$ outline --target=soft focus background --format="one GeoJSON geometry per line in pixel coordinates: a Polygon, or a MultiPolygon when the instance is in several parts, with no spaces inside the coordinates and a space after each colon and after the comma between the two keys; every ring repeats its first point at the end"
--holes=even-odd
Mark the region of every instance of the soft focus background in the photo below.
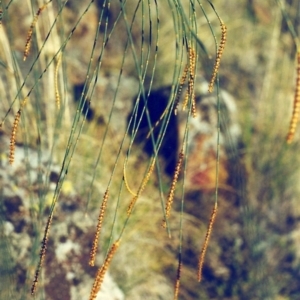
{"type": "MultiPolygon", "coordinates": [[[[263,1],[247,0],[213,1],[214,10],[208,1],[73,1],[52,1],[45,6],[34,27],[30,53],[24,62],[23,55],[28,31],[38,10],[46,2],[12,0],[0,2],[2,13],[0,59],[1,130],[0,135],[0,299],[32,299],[30,291],[39,257],[40,248],[48,216],[54,210],[45,259],[34,299],[88,299],[97,268],[101,266],[112,243],[121,236],[120,246],[112,261],[97,299],[173,299],[179,253],[183,261],[179,299],[300,299],[300,263],[299,154],[299,129],[292,144],[288,146],[285,141],[292,112],[297,70],[296,57],[300,15],[299,0],[263,1]],[[219,171],[220,187],[217,199],[219,207],[206,255],[201,284],[197,280],[197,263],[215,200],[215,175],[217,139],[217,123],[208,123],[213,132],[213,151],[206,156],[202,137],[189,140],[190,156],[176,186],[174,204],[168,226],[171,236],[161,227],[164,205],[172,180],[164,171],[165,161],[161,159],[128,219],[126,211],[132,197],[130,190],[136,193],[145,175],[150,159],[131,134],[127,122],[139,94],[151,92],[155,102],[169,88],[178,84],[187,57],[185,40],[194,46],[197,53],[197,83],[194,89],[204,105],[199,105],[200,115],[211,108],[212,119],[217,119],[217,93],[207,98],[206,87],[212,72],[216,51],[215,38],[219,44],[221,33],[218,15],[227,26],[227,39],[219,72],[219,86],[223,93],[220,110],[226,121],[221,126],[219,171]],[[99,242],[96,267],[89,267],[88,261],[102,198],[109,187],[109,198],[99,242]],[[15,162],[9,165],[10,138],[15,116],[27,94],[16,136],[15,162]],[[197,180],[198,185],[190,185],[189,168],[209,165],[197,180]],[[61,100],[58,106],[56,92],[61,100]]],[[[177,126],[181,149],[184,132],[189,131],[191,136],[199,136],[193,131],[199,124],[183,114],[177,126]]],[[[174,149],[173,154],[177,160],[179,149],[174,149]]]]}

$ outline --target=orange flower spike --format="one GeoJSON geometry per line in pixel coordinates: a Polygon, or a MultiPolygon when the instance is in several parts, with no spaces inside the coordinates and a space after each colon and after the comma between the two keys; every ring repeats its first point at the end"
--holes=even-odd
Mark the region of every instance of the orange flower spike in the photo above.
{"type": "Polygon", "coordinates": [[[178,298],[180,285],[180,281],[182,268],[182,263],[181,254],[179,254],[179,258],[177,272],[177,276],[175,285],[174,294],[174,300],[177,300],[178,298]]]}
{"type": "Polygon", "coordinates": [[[135,204],[138,198],[138,195],[135,195],[132,199],[129,205],[127,210],[127,214],[128,216],[130,215],[135,204]]]}
{"type": "Polygon", "coordinates": [[[106,258],[102,266],[98,270],[96,276],[91,292],[90,297],[89,299],[92,300],[96,299],[98,293],[100,289],[104,279],[104,277],[110,264],[112,259],[118,248],[120,244],[120,240],[117,240],[112,246],[108,253],[106,258]]]}
{"type": "Polygon", "coordinates": [[[138,192],[139,195],[143,192],[152,174],[155,166],[155,158],[153,158],[151,164],[147,173],[143,180],[143,181],[140,188],[138,192]]]}
{"type": "Polygon", "coordinates": [[[58,59],[55,68],[54,81],[55,89],[55,93],[56,105],[59,110],[60,108],[60,98],[58,82],[58,76],[59,68],[61,64],[62,60],[62,54],[60,53],[58,57],[58,59]]]}
{"type": "Polygon", "coordinates": [[[27,96],[23,101],[15,117],[14,121],[10,138],[10,144],[9,163],[12,164],[13,164],[14,160],[15,148],[16,139],[16,135],[18,128],[21,116],[22,110],[26,103],[27,99],[27,96]]]}
{"type": "Polygon", "coordinates": [[[138,198],[144,190],[147,184],[154,169],[155,163],[155,158],[153,158],[150,166],[148,171],[143,180],[137,194],[135,195],[133,195],[133,197],[129,205],[127,210],[127,214],[128,216],[130,215],[135,204],[138,198]]]}
{"type": "Polygon", "coordinates": [[[196,60],[196,56],[195,49],[194,49],[189,46],[188,49],[188,55],[189,53],[187,68],[189,75],[187,91],[184,98],[183,106],[183,110],[185,110],[188,104],[188,100],[191,99],[192,103],[192,116],[195,117],[196,115],[196,106],[194,88],[195,72],[196,60]]]}
{"type": "Polygon", "coordinates": [[[32,39],[33,33],[33,31],[37,22],[38,18],[41,13],[52,0],[49,1],[39,8],[34,18],[28,31],[27,36],[24,52],[23,60],[24,62],[27,58],[28,57],[31,46],[32,39]]]}
{"type": "Polygon", "coordinates": [[[192,117],[195,118],[196,116],[196,105],[195,94],[192,99],[192,109],[191,107],[192,117]]]}
{"type": "Polygon", "coordinates": [[[210,94],[213,90],[214,84],[219,68],[222,55],[224,50],[227,37],[227,30],[226,25],[222,22],[224,21],[220,20],[220,24],[222,32],[221,39],[221,41],[218,49],[216,58],[215,63],[213,68],[213,72],[209,84],[208,92],[210,92],[210,94]]]}
{"type": "Polygon", "coordinates": [[[286,139],[287,143],[289,144],[293,141],[297,125],[299,119],[300,105],[300,51],[298,51],[297,54],[297,72],[296,85],[294,97],[294,102],[293,111],[291,119],[288,133],[286,139]]]}
{"type": "Polygon", "coordinates": [[[215,203],[210,219],[204,242],[200,255],[199,259],[198,268],[198,281],[200,282],[202,278],[202,271],[205,257],[209,241],[212,231],[213,225],[215,221],[217,210],[217,203],[215,203]]]}
{"type": "Polygon", "coordinates": [[[168,196],[166,203],[165,212],[165,220],[163,220],[162,225],[162,227],[166,228],[166,221],[169,217],[171,212],[171,208],[173,201],[175,192],[175,188],[178,180],[181,169],[182,164],[184,156],[183,149],[182,149],[179,155],[179,157],[174,173],[173,178],[168,196]]]}
{"type": "Polygon", "coordinates": [[[16,135],[17,131],[21,116],[21,109],[19,109],[15,117],[14,121],[10,138],[10,145],[9,162],[11,164],[13,164],[14,160],[15,148],[16,139],[16,135]]]}
{"type": "Polygon", "coordinates": [[[101,230],[103,222],[105,212],[107,204],[109,193],[107,189],[104,195],[102,203],[100,209],[99,218],[98,216],[98,221],[95,234],[91,251],[90,256],[89,264],[90,266],[94,266],[95,264],[95,259],[98,247],[98,243],[101,230]]]}
{"type": "Polygon", "coordinates": [[[194,85],[195,75],[196,57],[195,50],[190,47],[189,48],[189,75],[188,90],[188,94],[191,99],[192,103],[192,116],[195,117],[196,117],[196,109],[195,100],[194,85]]]}

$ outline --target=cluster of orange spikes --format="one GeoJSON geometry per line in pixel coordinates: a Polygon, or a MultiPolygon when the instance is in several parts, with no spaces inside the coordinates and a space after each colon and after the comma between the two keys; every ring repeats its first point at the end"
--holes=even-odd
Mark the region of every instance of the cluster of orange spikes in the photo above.
{"type": "MultiPolygon", "coordinates": [[[[190,46],[188,46],[188,63],[184,69],[175,103],[175,113],[176,115],[179,100],[182,89],[188,76],[188,84],[186,94],[184,98],[183,109],[187,107],[190,98],[191,104],[191,113],[194,118],[196,115],[196,107],[194,87],[196,63],[196,51],[190,46]]],[[[104,262],[97,272],[90,296],[90,300],[95,299],[100,289],[106,272],[112,259],[120,244],[120,240],[117,240],[112,246],[108,253],[104,262]]],[[[90,255],[89,265],[95,266],[95,259],[98,246],[99,237],[103,221],[109,194],[107,189],[104,195],[100,209],[96,231],[90,255]]],[[[49,233],[53,216],[53,211],[49,216],[46,226],[40,252],[40,259],[36,271],[31,291],[32,295],[35,294],[40,272],[45,258],[49,233]]],[[[178,180],[184,156],[183,150],[181,150],[178,161],[176,166],[165,209],[165,219],[162,226],[166,228],[166,222],[170,215],[171,207],[173,202],[176,184],[178,180]]],[[[292,140],[299,114],[300,100],[300,53],[298,53],[298,66],[297,87],[295,95],[294,110],[289,133],[287,139],[288,143],[292,140]]],[[[209,92],[212,92],[214,83],[217,75],[226,40],[227,28],[221,20],[220,21],[222,32],[222,36],[209,86],[209,92]]],[[[212,212],[204,243],[199,259],[198,270],[198,280],[201,280],[202,269],[205,255],[215,219],[217,211],[217,205],[216,203],[212,212]]],[[[28,32],[25,47],[23,60],[26,60],[30,51],[33,33],[36,24],[41,13],[52,0],[50,0],[39,8],[32,22],[28,32]]],[[[12,165],[14,159],[15,143],[16,135],[22,111],[26,98],[23,102],[15,117],[11,135],[9,161],[12,165]]],[[[154,157],[148,171],[137,193],[133,198],[126,213],[130,215],[135,204],[138,198],[144,189],[153,171],[155,163],[154,157]]],[[[58,85],[58,69],[61,62],[61,56],[59,56],[56,66],[55,73],[55,95],[57,107],[60,108],[60,99],[58,85]]],[[[175,285],[175,294],[174,299],[178,298],[179,289],[182,265],[181,257],[180,255],[177,273],[177,279],[175,285]]]]}

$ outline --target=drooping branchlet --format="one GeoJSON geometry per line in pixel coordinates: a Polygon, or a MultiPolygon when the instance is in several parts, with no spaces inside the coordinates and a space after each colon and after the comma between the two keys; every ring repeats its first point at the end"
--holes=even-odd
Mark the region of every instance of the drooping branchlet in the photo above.
{"type": "Polygon", "coordinates": [[[126,166],[124,163],[123,170],[123,178],[125,186],[129,193],[134,197],[137,195],[133,192],[128,183],[126,172],[126,166]]]}
{"type": "Polygon", "coordinates": [[[175,285],[174,292],[174,300],[177,300],[178,299],[180,284],[181,275],[182,267],[182,262],[181,253],[179,253],[178,263],[177,274],[175,285]]]}
{"type": "Polygon", "coordinates": [[[21,116],[22,110],[27,100],[27,96],[23,101],[15,117],[10,138],[10,144],[9,163],[12,164],[13,164],[14,160],[15,151],[16,135],[18,128],[21,116]]]}
{"type": "Polygon", "coordinates": [[[195,118],[196,118],[196,103],[195,96],[193,96],[192,101],[192,105],[191,109],[192,117],[195,118]]]}
{"type": "Polygon", "coordinates": [[[21,116],[21,109],[19,109],[15,117],[14,121],[10,138],[10,145],[9,162],[11,164],[13,164],[14,160],[15,148],[16,139],[16,135],[19,123],[21,116]]]}
{"type": "Polygon", "coordinates": [[[167,106],[159,118],[155,123],[151,129],[150,128],[148,135],[147,133],[146,139],[148,139],[152,136],[151,135],[158,126],[159,126],[161,122],[164,118],[168,112],[168,106],[167,106]]]}
{"type": "Polygon", "coordinates": [[[113,257],[117,250],[120,244],[120,240],[117,240],[112,246],[108,253],[106,258],[102,266],[98,269],[93,286],[90,294],[90,298],[88,299],[92,300],[96,299],[98,293],[100,289],[104,279],[105,273],[106,273],[109,266],[113,257]]]}
{"type": "Polygon", "coordinates": [[[189,74],[188,89],[188,93],[191,100],[192,106],[192,116],[195,117],[196,117],[196,105],[194,87],[195,76],[196,58],[196,52],[194,48],[189,47],[189,74]]]}
{"type": "Polygon", "coordinates": [[[202,272],[205,256],[207,249],[209,241],[212,231],[213,225],[215,221],[217,210],[217,203],[215,203],[214,208],[213,208],[209,223],[205,238],[203,246],[199,257],[198,266],[198,275],[197,277],[199,282],[201,281],[202,277],[202,272]]]}
{"type": "Polygon", "coordinates": [[[128,216],[130,215],[135,204],[138,198],[144,190],[147,184],[154,169],[156,159],[154,158],[153,157],[147,173],[143,179],[143,180],[137,194],[133,197],[129,205],[127,210],[127,214],[128,216]]]}
{"type": "Polygon", "coordinates": [[[132,199],[129,205],[127,210],[127,214],[128,216],[130,215],[135,204],[138,198],[138,195],[135,195],[132,199]]]}
{"type": "Polygon", "coordinates": [[[53,213],[51,213],[48,218],[48,220],[45,228],[44,235],[42,242],[42,245],[40,251],[40,256],[37,268],[36,269],[35,275],[31,289],[31,294],[34,295],[36,291],[38,281],[41,269],[45,258],[47,247],[48,240],[49,236],[50,229],[53,217],[53,213]]]}
{"type": "Polygon", "coordinates": [[[213,72],[209,83],[208,93],[209,91],[211,93],[213,90],[214,84],[219,68],[221,60],[222,55],[224,50],[227,37],[227,30],[226,26],[220,18],[220,24],[222,33],[221,38],[220,44],[218,49],[216,58],[215,63],[213,68],[213,72]]]}
{"type": "Polygon", "coordinates": [[[162,227],[166,228],[166,222],[169,217],[171,212],[171,208],[173,201],[175,192],[175,188],[178,180],[181,169],[182,164],[184,157],[183,148],[180,152],[179,157],[174,173],[171,185],[166,203],[165,212],[165,218],[162,223],[162,227]]]}
{"type": "Polygon", "coordinates": [[[286,139],[287,143],[289,144],[293,141],[297,125],[298,121],[299,121],[300,103],[300,51],[298,51],[297,54],[297,72],[296,85],[295,89],[294,100],[293,111],[291,119],[288,133],[286,139]]]}
{"type": "Polygon", "coordinates": [[[28,57],[31,46],[32,39],[33,33],[33,31],[37,22],[38,18],[39,17],[41,13],[52,0],[49,1],[39,8],[34,18],[28,31],[27,36],[24,52],[23,60],[25,61],[27,58],[28,57]]]}
{"type": "Polygon", "coordinates": [[[107,189],[104,194],[102,203],[100,209],[99,215],[98,217],[98,221],[94,238],[92,248],[90,254],[89,266],[94,266],[95,264],[95,259],[98,247],[98,244],[100,233],[102,226],[105,212],[109,195],[109,191],[107,189]]]}
{"type": "Polygon", "coordinates": [[[54,80],[55,90],[55,95],[56,105],[59,110],[60,108],[60,98],[58,82],[58,76],[59,68],[61,64],[62,60],[62,56],[61,52],[58,56],[58,57],[55,68],[55,72],[54,76],[55,76],[54,80]]]}
{"type": "MultiPolygon", "coordinates": [[[[196,58],[196,53],[195,49],[190,46],[188,46],[188,62],[185,69],[181,80],[179,90],[181,93],[182,85],[185,81],[187,76],[187,72],[189,74],[188,85],[186,93],[184,97],[182,108],[184,110],[185,110],[188,104],[190,99],[192,103],[192,116],[196,118],[196,103],[194,87],[195,79],[196,58]]],[[[177,107],[178,105],[176,101],[175,112],[176,114],[177,112],[177,107]]],[[[176,100],[180,95],[178,97],[178,94],[176,100]]]]}
{"type": "Polygon", "coordinates": [[[181,77],[177,93],[175,100],[174,109],[175,116],[177,114],[179,103],[180,98],[182,91],[183,86],[186,80],[189,69],[189,65],[187,63],[184,69],[181,77]]]}
{"type": "Polygon", "coordinates": [[[152,158],[150,166],[147,173],[143,179],[141,186],[139,190],[138,194],[141,194],[144,190],[151,176],[154,169],[155,163],[155,158],[152,158]]]}

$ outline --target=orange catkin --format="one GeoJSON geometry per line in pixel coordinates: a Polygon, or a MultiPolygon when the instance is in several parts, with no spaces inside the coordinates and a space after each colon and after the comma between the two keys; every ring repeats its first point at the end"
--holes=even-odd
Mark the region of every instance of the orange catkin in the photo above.
{"type": "Polygon", "coordinates": [[[98,221],[95,234],[91,251],[90,256],[89,264],[90,266],[94,266],[95,264],[95,259],[98,247],[98,244],[100,233],[102,226],[108,198],[109,194],[108,190],[106,190],[106,191],[103,198],[102,204],[100,208],[100,212],[99,214],[98,221]]]}
{"type": "Polygon", "coordinates": [[[92,300],[96,299],[98,293],[100,289],[104,279],[105,274],[110,264],[112,259],[118,248],[120,244],[120,240],[117,240],[112,246],[108,253],[106,258],[102,266],[102,267],[99,268],[91,291],[90,298],[88,299],[92,300]]]}
{"type": "Polygon", "coordinates": [[[27,58],[28,57],[31,46],[33,31],[37,22],[38,18],[41,13],[52,0],[49,1],[39,8],[34,18],[28,31],[27,36],[24,52],[23,60],[25,61],[27,58]]]}
{"type": "Polygon", "coordinates": [[[62,55],[61,52],[58,56],[57,62],[55,68],[54,81],[55,89],[55,93],[56,105],[59,110],[60,107],[60,96],[59,91],[58,78],[59,68],[61,64],[62,60],[62,55]]]}
{"type": "Polygon", "coordinates": [[[213,90],[214,84],[219,68],[222,55],[224,50],[227,37],[227,30],[226,25],[222,22],[224,21],[220,20],[220,24],[222,32],[220,44],[218,49],[216,58],[215,63],[213,68],[213,72],[209,83],[208,93],[209,91],[211,93],[213,90]]]}
{"type": "Polygon", "coordinates": [[[200,282],[202,278],[202,272],[205,256],[207,249],[213,226],[216,217],[217,209],[217,203],[215,203],[214,208],[213,208],[209,223],[205,238],[203,246],[199,257],[198,268],[198,281],[200,282]]]}
{"type": "Polygon", "coordinates": [[[16,135],[20,120],[22,111],[23,108],[26,103],[27,99],[27,96],[23,101],[15,117],[14,121],[10,138],[10,145],[9,162],[11,164],[13,164],[14,160],[15,148],[16,139],[16,135]]]}
{"type": "Polygon", "coordinates": [[[194,84],[195,76],[196,58],[196,53],[194,48],[189,47],[189,74],[188,89],[188,93],[191,99],[192,103],[192,116],[195,117],[196,117],[196,107],[195,102],[196,104],[195,97],[194,84]]]}
{"type": "Polygon", "coordinates": [[[196,53],[195,49],[190,46],[188,46],[188,62],[184,70],[184,72],[180,81],[180,83],[178,93],[175,102],[175,114],[177,114],[179,99],[182,89],[182,85],[183,85],[187,77],[187,73],[189,73],[187,91],[184,97],[182,109],[185,110],[189,102],[189,98],[191,101],[191,108],[192,116],[196,118],[196,104],[194,86],[195,79],[196,57],[196,53]]]}
{"type": "Polygon", "coordinates": [[[177,271],[177,275],[175,284],[174,293],[174,300],[177,300],[178,299],[180,284],[181,275],[182,267],[182,261],[181,254],[179,254],[178,265],[177,271]]]}
{"type": "Polygon", "coordinates": [[[155,166],[155,160],[156,162],[155,158],[152,158],[152,160],[148,171],[142,182],[142,183],[138,192],[138,194],[141,194],[144,190],[150,178],[155,166]]]}
{"type": "Polygon", "coordinates": [[[152,160],[149,168],[147,173],[143,179],[143,180],[139,189],[136,195],[133,195],[133,197],[129,205],[127,210],[127,214],[128,216],[130,215],[135,204],[138,198],[144,190],[147,184],[154,169],[155,163],[155,158],[152,158],[152,160]]]}
{"type": "Polygon", "coordinates": [[[297,74],[295,91],[294,98],[294,102],[293,111],[291,119],[288,133],[286,139],[287,143],[289,144],[293,141],[297,125],[299,119],[300,103],[300,51],[298,51],[297,54],[297,74]]]}
{"type": "Polygon", "coordinates": [[[173,178],[168,196],[166,203],[165,212],[165,218],[162,223],[162,227],[166,228],[166,222],[170,215],[171,211],[171,207],[173,202],[175,191],[176,184],[178,180],[181,169],[182,164],[184,156],[183,149],[182,149],[179,155],[179,157],[174,173],[173,178]]]}
{"type": "Polygon", "coordinates": [[[17,113],[15,117],[14,121],[10,138],[10,145],[9,162],[11,164],[13,164],[14,160],[15,148],[16,139],[16,135],[17,131],[21,116],[21,108],[20,108],[17,113]]]}

